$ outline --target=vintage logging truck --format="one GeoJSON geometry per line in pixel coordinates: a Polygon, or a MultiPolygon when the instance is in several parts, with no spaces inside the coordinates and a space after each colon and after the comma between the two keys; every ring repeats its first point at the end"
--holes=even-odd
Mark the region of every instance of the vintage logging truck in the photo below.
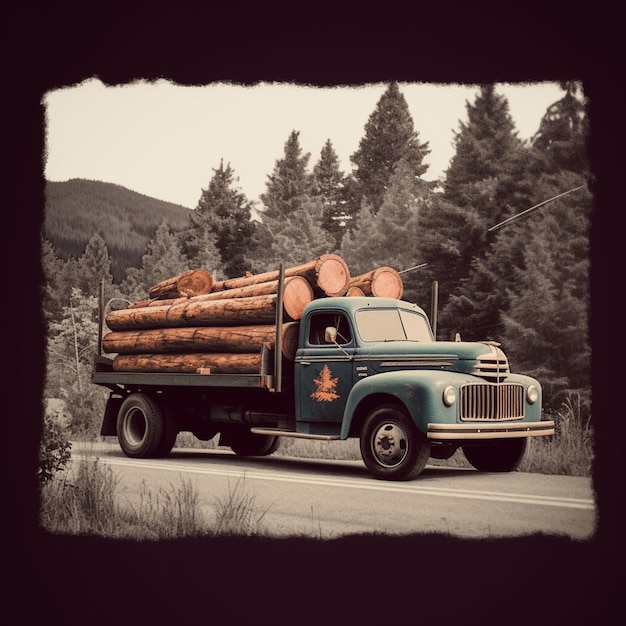
{"type": "Polygon", "coordinates": [[[395,298],[364,296],[301,297],[310,286],[281,268],[269,289],[275,293],[257,295],[261,286],[243,282],[244,287],[223,285],[222,295],[187,297],[108,313],[106,320],[111,332],[102,337],[104,310],[101,286],[99,343],[116,357],[96,356],[92,381],[111,390],[102,424],[101,435],[117,436],[123,452],[130,457],[160,457],[169,454],[180,431],[189,431],[203,441],[219,436],[219,445],[229,447],[238,455],[268,456],[275,450],[281,437],[327,440],[359,439],[363,462],[375,479],[408,480],[418,476],[430,458],[446,459],[460,447],[471,465],[480,471],[503,472],[515,470],[524,455],[529,437],[554,435],[554,422],[541,420],[542,390],[538,380],[511,372],[507,358],[496,342],[435,341],[428,317],[421,307],[395,298]],[[291,292],[291,317],[284,299],[291,292]],[[294,314],[294,300],[299,302],[300,310],[294,314]]]}

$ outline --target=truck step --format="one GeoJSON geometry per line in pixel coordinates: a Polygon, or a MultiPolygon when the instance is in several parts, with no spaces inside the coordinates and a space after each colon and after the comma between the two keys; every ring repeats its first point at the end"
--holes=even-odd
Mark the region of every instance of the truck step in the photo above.
{"type": "Polygon", "coordinates": [[[270,428],[251,428],[251,432],[256,434],[277,436],[297,438],[319,440],[337,440],[341,438],[339,436],[315,434],[304,433],[300,433],[293,431],[288,431],[270,428]]]}

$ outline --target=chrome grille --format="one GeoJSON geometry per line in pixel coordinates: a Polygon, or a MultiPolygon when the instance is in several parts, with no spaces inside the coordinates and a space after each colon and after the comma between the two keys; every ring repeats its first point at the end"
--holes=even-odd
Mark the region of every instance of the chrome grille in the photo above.
{"type": "Polygon", "coordinates": [[[473,421],[486,420],[491,421],[519,419],[524,417],[524,386],[519,384],[469,384],[461,387],[460,410],[460,419],[466,421],[473,421]]]}

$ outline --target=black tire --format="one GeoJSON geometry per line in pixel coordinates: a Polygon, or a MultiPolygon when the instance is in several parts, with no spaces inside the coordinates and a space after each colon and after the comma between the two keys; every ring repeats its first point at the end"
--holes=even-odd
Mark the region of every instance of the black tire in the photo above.
{"type": "Polygon", "coordinates": [[[470,464],[479,471],[488,472],[507,472],[514,471],[519,465],[524,456],[527,446],[528,439],[524,438],[519,438],[515,439],[507,439],[482,445],[469,445],[463,446],[463,453],[470,464]]]}
{"type": "Polygon", "coordinates": [[[127,456],[135,458],[152,458],[166,456],[171,450],[175,442],[177,430],[175,421],[169,412],[165,410],[151,397],[142,393],[133,393],[125,399],[120,408],[117,420],[117,434],[120,447],[127,456]]]}
{"type": "Polygon", "coordinates": [[[360,440],[361,455],[366,466],[372,475],[377,479],[390,480],[411,480],[417,477],[424,468],[430,457],[430,442],[419,430],[407,414],[405,410],[395,405],[383,405],[373,410],[367,417],[364,423],[360,440]]]}
{"type": "Polygon", "coordinates": [[[232,451],[239,456],[267,456],[272,454],[278,447],[280,441],[279,437],[270,435],[263,435],[252,433],[247,430],[236,435],[229,445],[232,451]]]}

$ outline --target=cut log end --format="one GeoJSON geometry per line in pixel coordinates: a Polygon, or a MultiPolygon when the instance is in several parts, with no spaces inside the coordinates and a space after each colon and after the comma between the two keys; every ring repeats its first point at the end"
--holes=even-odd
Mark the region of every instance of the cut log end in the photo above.
{"type": "Polygon", "coordinates": [[[350,281],[350,287],[360,287],[366,295],[372,295],[378,297],[401,299],[403,294],[403,285],[402,278],[396,270],[390,267],[383,266],[369,272],[353,278],[350,281]]]}
{"type": "Polygon", "coordinates": [[[350,297],[361,297],[365,296],[365,293],[360,287],[352,286],[351,287],[350,286],[345,294],[345,296],[350,297]]]}
{"type": "Polygon", "coordinates": [[[314,298],[314,292],[309,282],[304,277],[294,276],[286,281],[283,290],[283,308],[288,317],[293,320],[300,320],[303,314],[305,308],[314,298]]]}
{"type": "Polygon", "coordinates": [[[213,285],[213,280],[211,274],[204,270],[200,269],[187,271],[177,276],[164,280],[150,288],[148,293],[150,299],[162,299],[166,298],[187,297],[209,293],[213,285]]]}
{"type": "Polygon", "coordinates": [[[328,254],[320,257],[318,261],[315,269],[317,277],[316,279],[317,285],[326,295],[331,297],[344,295],[349,287],[350,279],[350,274],[349,269],[346,263],[340,256],[333,254],[328,254]]]}
{"type": "Polygon", "coordinates": [[[401,278],[397,271],[389,267],[382,267],[375,270],[372,282],[372,294],[377,297],[383,297],[401,299],[403,292],[403,283],[401,278]]]}
{"type": "Polygon", "coordinates": [[[204,294],[208,294],[211,290],[213,283],[212,276],[204,270],[194,270],[189,274],[185,274],[178,282],[178,290],[181,296],[185,296],[189,297],[204,294]]]}

